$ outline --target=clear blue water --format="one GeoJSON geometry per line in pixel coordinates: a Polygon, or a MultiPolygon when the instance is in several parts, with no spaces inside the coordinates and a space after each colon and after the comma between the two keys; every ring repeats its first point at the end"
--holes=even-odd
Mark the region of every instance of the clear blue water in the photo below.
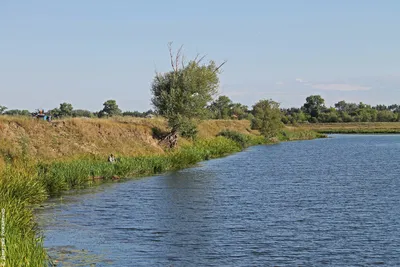
{"type": "Polygon", "coordinates": [[[204,162],[200,166],[164,175],[97,187],[80,194],[70,195],[49,202],[52,206],[37,212],[45,237],[45,244],[53,258],[57,258],[62,266],[375,266],[400,266],[400,136],[390,135],[334,135],[328,139],[282,143],[277,145],[252,147],[245,151],[225,158],[204,162]],[[80,259],[79,252],[84,256],[80,259]]]}

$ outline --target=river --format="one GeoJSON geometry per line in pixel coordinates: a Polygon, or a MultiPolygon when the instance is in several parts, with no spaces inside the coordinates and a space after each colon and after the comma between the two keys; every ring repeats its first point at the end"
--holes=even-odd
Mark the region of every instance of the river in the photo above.
{"type": "Polygon", "coordinates": [[[49,201],[46,208],[38,211],[39,224],[45,236],[45,245],[49,250],[51,256],[59,261],[60,266],[375,266],[400,266],[400,135],[331,135],[330,138],[252,147],[242,152],[224,158],[203,162],[195,167],[159,176],[130,180],[125,182],[102,185],[49,201]]]}

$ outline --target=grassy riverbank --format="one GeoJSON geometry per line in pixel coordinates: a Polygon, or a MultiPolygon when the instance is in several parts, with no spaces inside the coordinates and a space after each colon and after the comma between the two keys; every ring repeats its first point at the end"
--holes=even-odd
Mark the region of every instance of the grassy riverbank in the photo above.
{"type": "Polygon", "coordinates": [[[42,240],[38,235],[32,208],[52,196],[59,195],[66,190],[85,187],[104,181],[119,181],[121,177],[134,177],[151,175],[189,167],[201,161],[224,156],[241,150],[249,146],[289,140],[312,139],[320,136],[316,132],[296,129],[286,129],[276,138],[268,141],[250,128],[248,121],[205,121],[199,127],[199,138],[194,141],[181,139],[179,148],[172,150],[163,149],[151,135],[154,128],[165,129],[165,122],[161,120],[142,119],[84,120],[75,119],[58,121],[53,124],[17,118],[0,119],[0,141],[3,145],[0,149],[2,162],[0,174],[0,209],[5,209],[6,266],[46,266],[48,262],[42,240]],[[118,161],[112,165],[105,160],[108,153],[117,154],[118,161]]]}
{"type": "Polygon", "coordinates": [[[315,131],[320,133],[329,134],[400,134],[400,122],[367,122],[365,123],[326,123],[306,124],[302,124],[296,127],[289,127],[294,128],[301,130],[308,130],[315,131]]]}

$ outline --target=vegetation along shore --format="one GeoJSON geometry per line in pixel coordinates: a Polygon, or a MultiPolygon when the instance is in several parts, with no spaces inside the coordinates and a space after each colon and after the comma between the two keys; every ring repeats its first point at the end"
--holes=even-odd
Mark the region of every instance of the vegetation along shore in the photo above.
{"type": "Polygon", "coordinates": [[[250,129],[250,121],[214,120],[203,121],[199,126],[198,138],[194,139],[182,139],[178,147],[173,149],[163,146],[153,134],[155,127],[166,128],[167,122],[161,119],[134,119],[114,118],[98,120],[66,119],[51,123],[40,121],[17,118],[0,119],[2,150],[2,166],[0,180],[0,208],[5,208],[7,251],[6,266],[45,266],[50,263],[43,246],[43,239],[38,234],[33,212],[34,207],[50,197],[59,195],[66,190],[82,188],[106,181],[118,181],[124,177],[136,177],[157,174],[191,166],[201,161],[227,155],[241,150],[252,145],[272,143],[281,140],[312,139],[320,136],[316,132],[310,131],[282,129],[275,139],[267,139],[256,131],[250,129]],[[112,164],[107,161],[107,155],[112,152],[116,155],[117,161],[112,164]]]}
{"type": "Polygon", "coordinates": [[[74,110],[71,103],[61,103],[59,108],[46,111],[8,110],[4,105],[0,109],[0,192],[0,209],[4,211],[3,221],[5,230],[2,247],[5,255],[5,266],[47,266],[53,264],[47,255],[34,218],[33,208],[50,197],[59,195],[67,190],[87,187],[102,181],[112,181],[117,182],[126,177],[146,176],[189,167],[201,161],[224,156],[241,150],[252,145],[276,143],[280,141],[303,140],[324,137],[323,133],[344,132],[396,132],[400,130],[398,105],[373,107],[362,104],[349,104],[343,101],[331,108],[326,107],[321,96],[309,96],[302,108],[283,109],[277,102],[270,99],[261,99],[250,108],[239,103],[234,103],[226,96],[218,96],[219,74],[225,62],[218,64],[212,61],[203,64],[203,58],[197,58],[185,63],[180,50],[174,55],[170,46],[171,72],[157,73],[151,87],[153,109],[146,112],[121,112],[115,100],[106,100],[101,111],[74,110]],[[115,162],[108,162],[107,157],[111,154],[116,156],[115,162]],[[362,122],[383,122],[387,123],[362,124],[362,122]]]}

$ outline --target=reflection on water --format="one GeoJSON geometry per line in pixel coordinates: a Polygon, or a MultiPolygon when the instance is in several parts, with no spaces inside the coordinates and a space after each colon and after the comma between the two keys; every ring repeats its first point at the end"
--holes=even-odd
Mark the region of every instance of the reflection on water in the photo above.
{"type": "Polygon", "coordinates": [[[53,257],[64,261],[59,266],[110,266],[330,266],[379,265],[400,266],[400,245],[399,174],[400,136],[347,136],[337,135],[330,139],[283,143],[278,145],[253,147],[246,151],[221,159],[204,162],[200,166],[160,176],[101,186],[84,193],[65,196],[62,201],[53,199],[54,206],[38,211],[41,226],[46,236],[45,243],[53,257]],[[82,256],[88,261],[80,263],[82,256]]]}

